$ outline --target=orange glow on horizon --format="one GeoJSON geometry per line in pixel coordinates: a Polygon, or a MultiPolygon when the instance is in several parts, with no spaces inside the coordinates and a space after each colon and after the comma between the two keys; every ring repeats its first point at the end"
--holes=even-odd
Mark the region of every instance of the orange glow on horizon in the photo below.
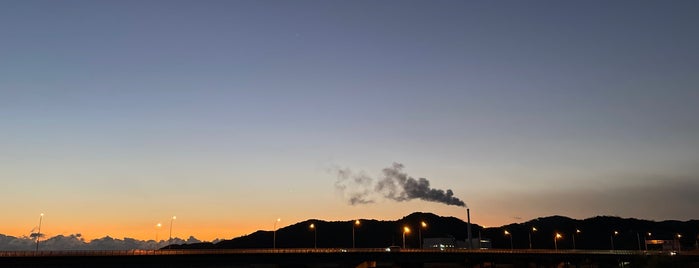
{"type": "MultiPolygon", "coordinates": [[[[272,231],[274,221],[277,229],[311,219],[319,219],[315,223],[316,228],[324,221],[341,221],[352,222],[355,228],[361,228],[362,220],[396,220],[415,212],[425,212],[447,217],[452,216],[466,222],[466,212],[462,207],[446,206],[429,202],[411,201],[410,206],[403,203],[388,203],[371,206],[350,206],[329,202],[319,204],[310,200],[308,204],[301,202],[293,207],[304,207],[303,211],[273,207],[278,210],[262,210],[267,204],[260,204],[260,207],[241,207],[226,211],[224,206],[194,204],[185,202],[169,204],[157,204],[147,207],[130,207],[126,209],[119,204],[111,205],[104,208],[97,208],[75,204],[68,209],[64,206],[39,206],[44,214],[41,232],[49,238],[58,235],[68,236],[78,234],[87,241],[108,236],[116,239],[131,238],[141,240],[153,240],[158,236],[159,240],[167,239],[173,215],[177,215],[172,228],[172,237],[186,239],[192,236],[202,241],[211,241],[215,239],[230,239],[250,234],[260,230],[272,231]],[[346,215],[357,215],[350,218],[346,215]],[[277,218],[284,221],[276,222],[277,218]],[[160,229],[155,225],[161,224],[160,229]]],[[[38,226],[38,212],[10,208],[9,212],[14,221],[4,222],[0,234],[21,237],[28,237],[32,229],[38,226]]],[[[488,211],[488,208],[481,207],[471,213],[472,223],[487,227],[495,227],[511,223],[508,217],[487,213],[479,213],[479,211],[488,211]]],[[[420,222],[417,228],[428,228],[420,222]]]]}

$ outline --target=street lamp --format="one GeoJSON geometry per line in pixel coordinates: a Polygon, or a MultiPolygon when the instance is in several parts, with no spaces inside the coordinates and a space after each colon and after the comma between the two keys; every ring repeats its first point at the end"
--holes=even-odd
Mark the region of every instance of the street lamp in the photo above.
{"type": "Polygon", "coordinates": [[[614,243],[614,237],[619,234],[619,232],[615,230],[610,237],[611,245],[611,249],[614,250],[615,250],[614,243]]]}
{"type": "Polygon", "coordinates": [[[406,233],[410,233],[410,231],[409,227],[405,226],[403,228],[403,237],[402,235],[403,241],[403,247],[405,250],[406,246],[406,242],[405,237],[406,233]]]}
{"type": "Polygon", "coordinates": [[[358,219],[356,220],[355,220],[352,226],[352,247],[355,248],[355,227],[358,227],[360,225],[360,221],[358,219]]]}
{"type": "Polygon", "coordinates": [[[532,249],[532,232],[536,232],[537,231],[536,227],[532,227],[530,232],[528,233],[529,235],[529,248],[532,249]]]}
{"type": "Polygon", "coordinates": [[[176,218],[176,216],[173,216],[171,219],[171,221],[169,231],[168,250],[170,247],[171,249],[172,237],[172,233],[173,223],[176,218]]]}
{"type": "Polygon", "coordinates": [[[311,223],[309,227],[309,228],[313,230],[314,234],[314,248],[317,248],[317,231],[316,227],[314,223],[311,223]]]}
{"type": "Polygon", "coordinates": [[[572,235],[573,249],[576,249],[576,244],[575,240],[576,234],[577,236],[580,232],[581,234],[581,230],[580,230],[576,228],[575,233],[572,235]]]}
{"type": "Polygon", "coordinates": [[[40,215],[39,225],[38,226],[38,230],[36,244],[36,250],[38,253],[39,247],[39,243],[41,235],[41,230],[42,220],[44,215],[42,212],[40,215]]]}
{"type": "Polygon", "coordinates": [[[558,250],[557,245],[557,240],[563,237],[562,236],[560,233],[555,233],[554,240],[555,249],[556,251],[558,250]]]}
{"type": "Polygon", "coordinates": [[[423,248],[423,242],[421,234],[421,230],[424,228],[425,230],[427,227],[427,223],[425,221],[421,221],[420,224],[421,224],[419,229],[418,227],[419,235],[419,247],[422,248],[423,248]]]}
{"type": "Polygon", "coordinates": [[[276,234],[277,228],[276,226],[278,222],[280,222],[281,219],[279,217],[278,220],[277,218],[275,222],[274,220],[273,231],[273,249],[276,249],[276,234]]]}
{"type": "Polygon", "coordinates": [[[504,233],[505,236],[509,236],[510,240],[511,248],[512,251],[513,249],[513,242],[512,235],[509,231],[505,230],[504,233]]]}
{"type": "Polygon", "coordinates": [[[156,227],[156,232],[155,239],[156,245],[158,242],[159,230],[161,229],[162,225],[161,223],[157,223],[155,227],[156,227]]]}
{"type": "Polygon", "coordinates": [[[678,251],[681,251],[681,245],[680,240],[682,236],[682,235],[678,233],[676,236],[677,237],[677,241],[678,251]]]}
{"type": "Polygon", "coordinates": [[[645,248],[646,252],[648,249],[648,239],[651,238],[652,233],[650,231],[649,233],[648,231],[647,236],[644,236],[644,240],[645,248]]]}

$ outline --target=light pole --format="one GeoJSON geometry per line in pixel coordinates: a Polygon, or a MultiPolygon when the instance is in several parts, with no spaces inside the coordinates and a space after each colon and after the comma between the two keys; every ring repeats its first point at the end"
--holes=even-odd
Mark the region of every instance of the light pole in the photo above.
{"type": "Polygon", "coordinates": [[[38,253],[39,247],[39,243],[41,235],[41,231],[42,221],[44,215],[42,212],[40,215],[39,225],[38,226],[38,230],[36,244],[36,250],[38,253]]]}
{"type": "Polygon", "coordinates": [[[511,251],[513,250],[513,240],[512,235],[509,231],[505,230],[504,233],[505,236],[509,236],[510,239],[511,251]]]}
{"type": "Polygon", "coordinates": [[[314,223],[311,223],[309,227],[312,231],[313,229],[314,235],[314,248],[317,248],[317,229],[314,223]]]}
{"type": "Polygon", "coordinates": [[[532,227],[529,233],[528,232],[529,236],[529,249],[532,249],[532,232],[536,232],[537,231],[536,227],[532,227]]]}
{"type": "Polygon", "coordinates": [[[403,247],[405,250],[406,246],[406,238],[405,240],[406,233],[410,233],[410,231],[409,227],[405,226],[403,228],[403,236],[402,234],[403,242],[403,247]]]}
{"type": "Polygon", "coordinates": [[[420,224],[420,228],[418,228],[419,234],[419,246],[422,250],[423,246],[423,242],[421,234],[421,230],[424,228],[425,230],[427,227],[427,223],[423,221],[421,221],[420,224]]]}
{"type": "Polygon", "coordinates": [[[173,223],[176,218],[176,216],[173,216],[171,219],[169,231],[168,250],[169,249],[171,248],[172,238],[172,233],[173,223]]]}
{"type": "Polygon", "coordinates": [[[278,220],[277,218],[275,222],[274,220],[273,233],[273,249],[276,249],[276,234],[277,228],[276,226],[278,222],[280,222],[281,219],[279,217],[278,220]]]}
{"type": "Polygon", "coordinates": [[[620,232],[616,231],[613,231],[612,235],[610,237],[611,245],[611,249],[614,250],[615,250],[614,243],[614,237],[620,232]]]}
{"type": "Polygon", "coordinates": [[[681,245],[680,240],[682,236],[681,234],[678,234],[676,235],[677,239],[678,252],[681,251],[681,245]]]}
{"type": "Polygon", "coordinates": [[[573,249],[576,249],[576,245],[575,238],[577,234],[581,233],[581,231],[580,230],[576,228],[575,233],[572,235],[573,249]]]}
{"type": "Polygon", "coordinates": [[[155,227],[156,227],[156,231],[155,240],[156,244],[158,243],[159,231],[161,229],[162,225],[161,223],[157,223],[155,227]]]}
{"type": "Polygon", "coordinates": [[[644,240],[645,248],[646,252],[648,249],[648,239],[651,238],[652,233],[650,231],[649,233],[648,231],[647,236],[644,236],[644,240]]]}
{"type": "Polygon", "coordinates": [[[356,220],[355,220],[352,226],[352,247],[355,248],[355,227],[358,227],[360,225],[360,221],[358,219],[356,220]]]}
{"type": "Polygon", "coordinates": [[[556,252],[558,250],[557,245],[557,240],[560,238],[562,238],[562,235],[559,233],[555,233],[554,238],[554,244],[556,252]]]}

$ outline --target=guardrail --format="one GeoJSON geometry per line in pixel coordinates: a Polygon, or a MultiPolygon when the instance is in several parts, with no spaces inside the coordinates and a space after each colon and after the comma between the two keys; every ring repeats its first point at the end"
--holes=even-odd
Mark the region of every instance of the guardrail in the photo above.
{"type": "MultiPolygon", "coordinates": [[[[294,249],[172,249],[150,250],[71,250],[49,251],[0,251],[0,257],[41,257],[64,256],[149,256],[172,255],[212,255],[235,254],[324,254],[349,253],[378,253],[383,252],[390,253],[394,253],[393,251],[387,252],[386,248],[365,248],[355,249],[333,248],[296,248],[294,249]]],[[[408,253],[430,253],[434,254],[439,252],[450,253],[479,254],[538,254],[553,255],[562,254],[575,255],[579,254],[596,255],[667,255],[669,252],[657,251],[617,250],[557,250],[535,249],[516,249],[512,250],[504,249],[400,249],[395,252],[408,253]]],[[[684,255],[699,255],[699,251],[689,251],[678,253],[684,255]]]]}

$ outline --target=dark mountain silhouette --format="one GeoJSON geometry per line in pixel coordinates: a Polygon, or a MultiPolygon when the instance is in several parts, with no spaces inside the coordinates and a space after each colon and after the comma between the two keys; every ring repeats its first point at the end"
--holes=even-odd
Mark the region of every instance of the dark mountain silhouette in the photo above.
{"type": "MultiPolygon", "coordinates": [[[[480,237],[491,240],[493,248],[510,248],[510,237],[504,234],[505,229],[511,234],[513,248],[529,248],[529,234],[531,234],[533,248],[554,248],[554,235],[559,232],[563,237],[557,240],[558,249],[573,249],[573,235],[576,249],[610,249],[613,238],[615,249],[633,249],[644,248],[644,238],[670,240],[678,239],[677,235],[681,234],[679,241],[683,249],[692,249],[696,247],[699,231],[699,220],[692,220],[683,222],[671,220],[658,222],[638,219],[603,216],[579,220],[561,216],[549,216],[535,219],[521,223],[514,223],[499,227],[484,228],[476,224],[472,226],[474,239],[480,237]],[[538,231],[531,231],[534,226],[538,231]]],[[[317,247],[322,248],[352,248],[352,229],[355,228],[355,243],[357,248],[379,248],[402,244],[403,227],[408,226],[411,232],[406,235],[406,243],[409,248],[419,248],[418,229],[422,220],[429,226],[420,230],[423,238],[444,237],[451,237],[462,241],[466,240],[467,223],[455,217],[444,217],[429,213],[416,212],[396,221],[360,220],[360,226],[354,226],[354,221],[335,221],[331,222],[314,219],[308,220],[278,229],[276,233],[276,248],[314,248],[314,232],[317,232],[317,247]],[[314,223],[315,231],[309,227],[314,223]]],[[[203,243],[180,245],[173,245],[173,248],[214,248],[221,249],[244,248],[272,248],[274,231],[257,231],[251,234],[228,240],[224,240],[217,243],[203,243]]]]}
{"type": "MultiPolygon", "coordinates": [[[[401,245],[403,227],[407,226],[412,230],[406,237],[406,243],[411,247],[418,247],[418,232],[417,228],[422,220],[428,224],[428,228],[421,230],[423,237],[451,235],[463,241],[466,236],[466,223],[454,217],[442,217],[429,213],[414,213],[396,221],[360,220],[359,226],[354,226],[354,221],[335,221],[331,222],[314,219],[297,223],[277,230],[276,244],[278,248],[312,248],[314,244],[314,232],[317,232],[317,247],[352,248],[352,229],[354,228],[356,247],[386,247],[392,245],[401,245]],[[311,223],[316,227],[315,231],[310,228],[311,223]]],[[[273,246],[273,231],[258,231],[251,234],[230,240],[221,241],[213,246],[216,248],[269,248],[273,246]]],[[[482,227],[474,225],[473,230],[478,231],[482,227]]]]}
{"type": "Polygon", "coordinates": [[[508,230],[512,235],[513,244],[515,248],[529,248],[529,232],[531,232],[533,248],[554,248],[554,234],[559,232],[562,236],[557,242],[559,249],[572,249],[574,240],[576,249],[611,249],[612,239],[615,249],[645,249],[644,241],[646,239],[675,240],[680,233],[682,237],[678,239],[683,248],[696,248],[699,231],[699,221],[693,220],[684,222],[678,221],[665,221],[659,222],[629,218],[624,218],[605,216],[599,216],[582,220],[578,220],[560,216],[552,216],[532,220],[517,224],[511,224],[496,228],[488,228],[484,231],[486,236],[492,239],[494,247],[505,248],[509,247],[509,237],[504,237],[504,230],[508,230]],[[534,226],[538,231],[531,231],[534,226]],[[580,230],[579,234],[576,230],[580,230]]]}

